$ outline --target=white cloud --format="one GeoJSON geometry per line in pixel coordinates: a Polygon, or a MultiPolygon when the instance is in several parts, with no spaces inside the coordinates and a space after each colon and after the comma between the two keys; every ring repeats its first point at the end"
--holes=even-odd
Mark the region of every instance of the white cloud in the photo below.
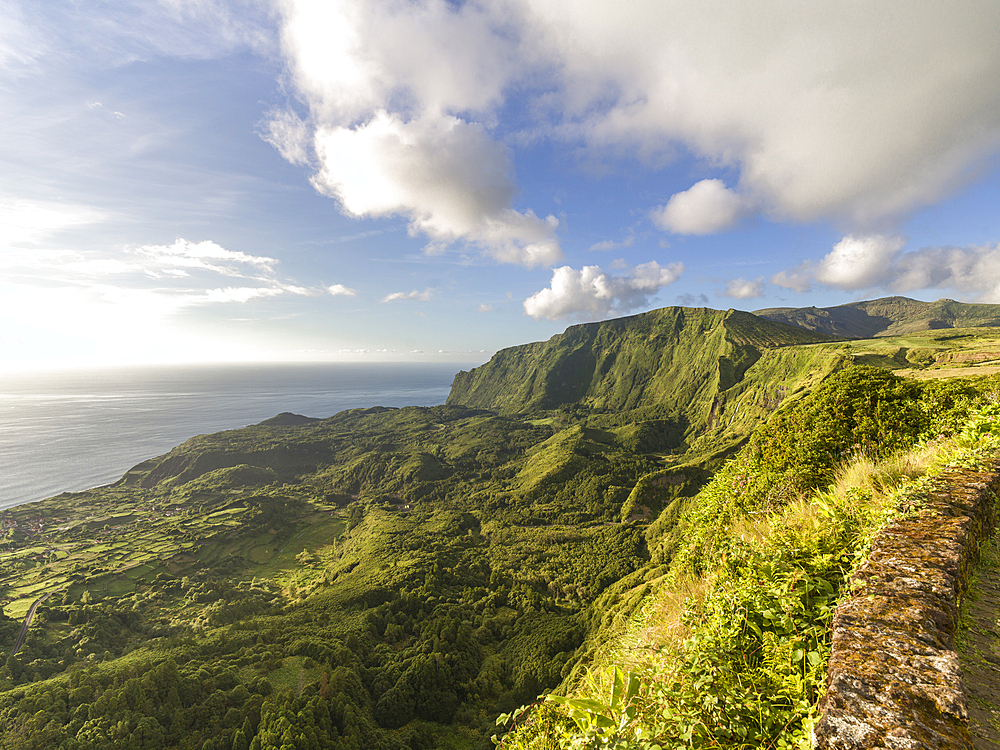
{"type": "Polygon", "coordinates": [[[772,283],[801,292],[808,291],[814,282],[848,291],[859,291],[883,286],[898,274],[895,265],[907,241],[903,237],[880,235],[858,236],[851,235],[844,238],[836,244],[830,253],[817,263],[806,261],[796,268],[780,272],[771,277],[772,283]]]}
{"type": "Polygon", "coordinates": [[[284,295],[311,295],[318,292],[275,276],[273,259],[229,250],[210,240],[196,242],[180,239],[169,245],[144,245],[139,248],[89,251],[44,248],[10,249],[0,254],[4,300],[0,308],[0,323],[6,323],[9,329],[23,330],[27,326],[59,341],[80,340],[125,341],[137,331],[157,331],[166,336],[173,317],[183,312],[214,305],[243,304],[284,295]]]}
{"type": "MultiPolygon", "coordinates": [[[[157,289],[163,294],[172,294],[193,304],[208,298],[197,289],[214,290],[221,280],[234,278],[252,281],[261,289],[274,289],[275,293],[314,294],[311,290],[281,280],[274,275],[275,259],[228,250],[210,240],[195,242],[180,238],[170,245],[145,245],[134,248],[94,250],[73,250],[44,247],[19,248],[11,247],[0,253],[0,265],[9,281],[31,285],[44,284],[51,286],[65,285],[85,288],[106,284],[109,277],[117,277],[116,283],[120,288],[157,289]]],[[[30,231],[32,238],[44,236],[45,231],[30,231]]],[[[62,218],[65,223],[73,220],[71,216],[62,218]]]]}
{"type": "Polygon", "coordinates": [[[355,296],[357,291],[342,284],[334,284],[327,288],[328,293],[334,296],[355,296]]]}
{"type": "Polygon", "coordinates": [[[983,302],[1000,303],[1000,245],[984,246],[925,248],[900,255],[895,264],[891,288],[901,293],[921,289],[931,289],[948,290],[960,296],[983,302]]]}
{"type": "Polygon", "coordinates": [[[284,19],[282,42],[295,82],[320,120],[358,123],[391,101],[407,113],[424,111],[483,112],[499,104],[515,70],[525,67],[524,51],[513,31],[518,21],[510,15],[514,8],[503,3],[490,4],[470,3],[458,5],[440,0],[419,0],[415,2],[376,0],[360,3],[349,0],[286,0],[282,5],[284,19]]]}
{"type": "Polygon", "coordinates": [[[548,265],[560,259],[561,252],[554,233],[559,221],[551,216],[543,220],[530,211],[518,212],[509,207],[515,190],[507,147],[491,139],[481,125],[443,116],[404,121],[383,111],[360,127],[321,127],[316,130],[315,146],[320,168],[313,178],[315,188],[338,199],[346,212],[356,217],[402,215],[409,217],[412,231],[424,233],[434,241],[450,243],[461,239],[477,245],[496,260],[529,266],[548,265]]]}
{"type": "Polygon", "coordinates": [[[836,244],[831,252],[821,260],[815,271],[815,278],[820,283],[846,290],[861,290],[880,285],[892,275],[892,265],[906,243],[905,238],[880,235],[864,236],[847,236],[836,244]]]}
{"type": "Polygon", "coordinates": [[[225,269],[212,261],[254,265],[268,269],[278,262],[274,258],[248,255],[238,251],[229,251],[212,241],[192,242],[179,237],[172,245],[143,245],[131,251],[164,265],[174,265],[195,268],[203,268],[221,272],[225,269]]]}
{"type": "Polygon", "coordinates": [[[483,303],[485,304],[480,304],[478,308],[478,312],[483,313],[488,313],[494,311],[494,307],[491,305],[483,303]]]}
{"type": "Polygon", "coordinates": [[[21,246],[25,244],[36,244],[51,237],[61,231],[81,226],[99,223],[108,217],[98,209],[83,205],[52,201],[17,199],[0,199],[0,247],[21,246]]]}
{"type": "Polygon", "coordinates": [[[390,293],[383,298],[381,302],[388,302],[398,300],[430,301],[434,296],[435,289],[429,288],[421,292],[416,290],[407,293],[401,292],[390,293]]]}
{"type": "Polygon", "coordinates": [[[680,234],[704,235],[731,228],[747,213],[750,207],[744,197],[726,187],[722,181],[717,179],[706,179],[697,183],[688,190],[673,195],[665,206],[655,209],[651,214],[654,223],[666,230],[680,234]]]}
{"type": "Polygon", "coordinates": [[[804,293],[812,290],[813,278],[811,271],[812,265],[807,261],[794,269],[783,270],[771,276],[770,281],[774,284],[781,287],[790,289],[799,293],[804,293]]]}
{"type": "Polygon", "coordinates": [[[495,260],[529,266],[550,265],[563,257],[555,233],[559,221],[514,209],[512,202],[516,189],[509,149],[489,134],[487,124],[497,119],[490,112],[500,103],[512,69],[524,63],[499,9],[468,3],[460,6],[438,0],[408,3],[373,0],[364,4],[342,0],[289,0],[283,4],[284,18],[282,41],[294,84],[309,108],[308,125],[292,113],[274,113],[264,135],[292,163],[306,163],[306,127],[313,128],[312,148],[318,168],[312,182],[317,189],[338,199],[346,213],[360,217],[400,215],[409,219],[411,231],[429,236],[432,250],[457,241],[473,244],[495,260]]]}
{"type": "Polygon", "coordinates": [[[0,277],[0,330],[15,331],[17,340],[7,350],[4,366],[16,365],[18,360],[40,362],[48,359],[63,366],[69,363],[107,364],[121,359],[138,361],[243,359],[260,355],[260,351],[252,351],[235,341],[201,337],[198,329],[185,326],[178,316],[207,306],[243,304],[285,293],[285,288],[228,287],[204,288],[139,287],[117,279],[111,284],[71,275],[69,279],[49,278],[41,285],[0,277]],[[35,349],[38,339],[45,342],[43,348],[35,349]]]}
{"type": "Polygon", "coordinates": [[[635,239],[635,235],[631,235],[620,241],[606,240],[595,243],[589,247],[589,251],[607,251],[625,249],[633,246],[635,239]]]}
{"type": "Polygon", "coordinates": [[[565,318],[598,319],[614,314],[622,314],[648,305],[651,298],[662,288],[676,281],[683,272],[683,266],[677,263],[662,267],[654,261],[634,267],[633,272],[620,276],[610,276],[596,266],[585,266],[579,271],[567,266],[554,269],[550,287],[542,290],[525,300],[523,304],[525,312],[532,317],[556,320],[565,318]]]}
{"type": "Polygon", "coordinates": [[[218,288],[207,291],[204,296],[205,301],[214,303],[221,302],[235,302],[244,303],[252,299],[263,297],[271,297],[282,294],[285,290],[281,288],[271,287],[272,288],[250,287],[229,287],[225,288],[218,288]]]}
{"type": "Polygon", "coordinates": [[[763,283],[763,279],[759,278],[752,280],[747,280],[741,277],[727,282],[725,291],[720,296],[730,297],[737,299],[749,299],[761,297],[764,293],[763,283]]]}
{"type": "Polygon", "coordinates": [[[795,268],[773,275],[771,282],[799,292],[808,291],[815,283],[851,291],[880,289],[894,293],[907,293],[920,290],[934,290],[977,301],[1000,303],[1000,245],[957,247],[927,247],[904,253],[905,239],[878,235],[869,237],[845,237],[818,263],[806,261],[795,268]]]}
{"type": "Polygon", "coordinates": [[[307,123],[302,120],[295,112],[284,110],[275,110],[268,115],[263,124],[264,132],[260,134],[263,139],[277,149],[281,156],[291,163],[297,165],[306,165],[310,163],[310,142],[312,133],[307,123]]]}
{"type": "MultiPolygon", "coordinates": [[[[449,154],[469,148],[469,140],[444,133],[457,117],[456,132],[481,125],[471,152],[485,157],[498,188],[511,187],[509,156],[496,156],[500,137],[515,128],[520,139],[547,137],[579,146],[585,159],[630,153],[655,166],[677,153],[693,154],[707,167],[738,176],[732,188],[706,196],[688,189],[658,211],[658,220],[671,231],[703,233],[730,226],[749,206],[775,220],[804,221],[833,216],[863,231],[944,197],[976,176],[1000,147],[1000,48],[995,41],[1000,9],[995,0],[971,0],[960,6],[892,0],[844,7],[818,3],[733,3],[720,0],[608,3],[603,0],[504,0],[457,4],[440,0],[284,0],[282,42],[294,87],[309,106],[308,124],[318,132],[345,129],[368,144],[397,200],[382,210],[405,215],[434,239],[468,239],[492,250],[473,229],[497,217],[481,206],[478,220],[456,223],[448,217],[468,210],[470,184],[455,173],[449,154]],[[403,160],[388,141],[371,142],[380,117],[397,124],[397,131],[422,131],[413,140],[417,156],[403,160]],[[430,175],[450,180],[434,201],[413,201],[414,185],[428,182],[430,175]],[[520,113],[517,122],[500,121],[509,110],[520,113]]],[[[348,205],[354,200],[357,175],[328,160],[324,168],[348,205]]],[[[502,224],[497,234],[517,246],[534,242],[502,224]]],[[[509,196],[499,203],[504,211],[514,211],[509,196]]],[[[523,254],[506,252],[502,257],[524,262],[523,254]]]]}

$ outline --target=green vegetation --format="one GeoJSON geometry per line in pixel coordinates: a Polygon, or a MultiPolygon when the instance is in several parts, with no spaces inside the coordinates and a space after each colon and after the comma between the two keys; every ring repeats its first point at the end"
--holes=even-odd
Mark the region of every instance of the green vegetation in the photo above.
{"type": "MultiPolygon", "coordinates": [[[[123,741],[185,747],[240,746],[237,731],[263,748],[276,736],[316,736],[320,747],[414,747],[437,725],[451,725],[456,746],[467,747],[485,737],[497,713],[557,684],[580,657],[593,601],[603,590],[644,563],[646,546],[639,525],[618,523],[622,505],[639,477],[658,467],[657,459],[630,452],[614,433],[572,426],[560,431],[467,408],[360,409],[299,426],[264,425],[197,438],[135,468],[117,485],[14,509],[5,515],[1,554],[6,611],[16,618],[44,591],[55,595],[40,607],[25,646],[0,673],[0,718],[12,747],[44,734],[48,746],[96,746],[123,741]],[[151,702],[91,715],[92,694],[126,696],[152,664],[173,663],[175,678],[144,688],[151,702]],[[60,712],[24,709],[39,696],[50,696],[60,712]],[[267,717],[290,713],[292,729],[270,730],[267,717]],[[161,712],[173,688],[180,698],[169,718],[161,712]]],[[[20,623],[4,620],[4,642],[12,645],[20,623]]]]}
{"type": "Polygon", "coordinates": [[[966,444],[993,434],[988,412],[965,434],[967,420],[1000,388],[997,378],[934,379],[939,374],[988,372],[1000,332],[949,330],[862,341],[821,341],[816,334],[742,313],[670,308],[616,321],[575,327],[547,342],[500,352],[489,364],[458,376],[447,406],[350,410],[321,421],[284,414],[255,426],[195,438],[132,469],[117,484],[4,511],[0,531],[0,644],[8,656],[0,669],[0,748],[421,748],[490,748],[499,713],[520,727],[502,740],[509,747],[560,747],[584,737],[594,746],[654,742],[662,746],[794,747],[807,729],[825,668],[828,616],[852,566],[881,522],[923,486],[916,478],[943,461],[927,452],[964,433],[966,444]],[[27,611],[44,594],[20,652],[9,657],[27,611]],[[518,710],[549,690],[567,697],[518,710]]]}
{"type": "Polygon", "coordinates": [[[825,681],[831,612],[854,566],[864,558],[872,536],[892,514],[911,510],[933,486],[934,476],[949,464],[972,465],[1000,450],[1000,378],[920,384],[874,368],[856,367],[833,374],[808,396],[765,423],[679,515],[662,514],[647,530],[653,564],[660,563],[657,585],[641,584],[642,600],[621,605],[617,622],[590,635],[592,641],[605,644],[588,666],[560,688],[574,697],[556,700],[537,716],[503,715],[502,724],[519,717],[522,726],[501,741],[505,748],[574,747],[584,741],[598,747],[642,747],[809,748],[809,731],[825,681]],[[621,680],[633,699],[615,708],[621,680]]]}

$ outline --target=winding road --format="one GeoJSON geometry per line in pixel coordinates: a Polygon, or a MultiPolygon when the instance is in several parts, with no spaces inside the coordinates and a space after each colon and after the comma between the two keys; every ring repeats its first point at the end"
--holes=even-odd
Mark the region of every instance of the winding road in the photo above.
{"type": "Polygon", "coordinates": [[[15,642],[11,655],[12,656],[16,655],[23,645],[37,608],[41,604],[51,595],[51,592],[45,594],[34,602],[28,611],[18,637],[15,642]]]}

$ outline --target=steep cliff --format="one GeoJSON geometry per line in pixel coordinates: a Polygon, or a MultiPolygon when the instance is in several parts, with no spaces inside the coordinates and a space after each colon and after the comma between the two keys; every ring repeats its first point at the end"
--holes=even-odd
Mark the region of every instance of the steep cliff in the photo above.
{"type": "MultiPolygon", "coordinates": [[[[616,320],[574,326],[544,342],[532,343],[499,351],[487,364],[456,376],[447,404],[481,408],[512,415],[567,408],[593,415],[614,415],[615,421],[665,420],[678,425],[690,437],[710,428],[719,421],[726,394],[744,393],[752,369],[770,368],[780,348],[828,340],[825,336],[734,310],[720,311],[701,308],[670,307],[616,320]]],[[[768,381],[779,390],[767,397],[755,393],[754,402],[776,406],[788,389],[784,378],[770,373],[768,381]]],[[[828,373],[834,358],[827,351],[820,355],[828,362],[819,368],[828,373]]],[[[797,371],[801,366],[794,364],[785,369],[797,371]]]]}

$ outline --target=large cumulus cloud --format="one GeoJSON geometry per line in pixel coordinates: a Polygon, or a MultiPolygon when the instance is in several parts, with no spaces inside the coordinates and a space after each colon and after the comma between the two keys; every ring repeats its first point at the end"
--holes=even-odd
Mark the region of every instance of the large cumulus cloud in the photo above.
{"type": "Polygon", "coordinates": [[[994,43],[1000,5],[987,0],[958,5],[903,1],[838,4],[783,2],[734,3],[723,0],[676,0],[658,3],[605,3],[598,0],[547,0],[529,4],[552,42],[563,76],[564,110],[577,134],[592,145],[629,145],[642,156],[663,153],[680,145],[712,166],[738,170],[739,193],[774,219],[801,221],[833,216],[862,228],[935,201],[976,174],[983,158],[996,153],[1000,139],[1000,46],[994,43]]]}
{"type": "Polygon", "coordinates": [[[321,167],[312,180],[317,189],[337,197],[346,212],[355,216],[408,215],[412,229],[444,243],[463,239],[481,246],[498,260],[531,266],[548,265],[559,260],[562,254],[552,234],[558,222],[553,218],[541,220],[530,211],[518,212],[509,207],[515,188],[510,172],[509,156],[506,147],[490,138],[481,125],[450,117],[436,117],[407,122],[381,111],[373,120],[358,128],[319,128],[315,135],[315,146],[321,167]]]}
{"type": "Polygon", "coordinates": [[[607,274],[597,266],[585,266],[579,271],[567,266],[554,269],[550,286],[536,293],[523,302],[525,313],[535,318],[593,320],[606,317],[611,314],[623,314],[649,305],[651,299],[660,289],[674,283],[684,271],[682,264],[671,264],[663,268],[655,261],[636,266],[627,273],[617,276],[607,274]]]}
{"type": "Polygon", "coordinates": [[[476,246],[497,260],[530,266],[549,265],[563,257],[555,232],[559,221],[512,207],[516,188],[511,151],[489,131],[506,88],[527,63],[500,6],[472,4],[457,5],[439,0],[412,3],[377,0],[362,3],[349,0],[289,0],[283,3],[283,43],[292,83],[309,109],[304,119],[288,111],[273,112],[265,136],[293,163],[315,162],[314,186],[339,200],[344,212],[357,217],[399,215],[409,218],[412,232],[429,236],[433,248],[460,240],[476,246]]]}
{"type": "Polygon", "coordinates": [[[992,0],[950,4],[899,0],[835,5],[778,0],[742,4],[719,0],[608,3],[603,0],[499,0],[453,3],[442,0],[284,0],[282,41],[291,87],[306,105],[302,118],[275,112],[268,136],[290,159],[315,163],[315,184],[339,200],[347,212],[361,216],[399,214],[434,242],[468,241],[500,260],[533,265],[553,264],[560,256],[555,222],[515,208],[514,160],[504,141],[544,137],[589,155],[632,153],[653,168],[678,153],[692,154],[726,180],[700,180],[646,208],[663,229],[696,234],[722,230],[752,211],[783,222],[832,218],[858,232],[870,232],[917,208],[935,202],[975,177],[1000,149],[1000,49],[995,41],[1000,5],[992,0]]]}
{"type": "Polygon", "coordinates": [[[927,290],[949,293],[965,299],[995,303],[1000,302],[1000,245],[927,247],[907,251],[905,238],[884,235],[852,236],[844,238],[818,262],[807,261],[794,268],[772,275],[771,283],[800,292],[808,291],[817,285],[835,288],[845,291],[906,293],[927,290]]]}

